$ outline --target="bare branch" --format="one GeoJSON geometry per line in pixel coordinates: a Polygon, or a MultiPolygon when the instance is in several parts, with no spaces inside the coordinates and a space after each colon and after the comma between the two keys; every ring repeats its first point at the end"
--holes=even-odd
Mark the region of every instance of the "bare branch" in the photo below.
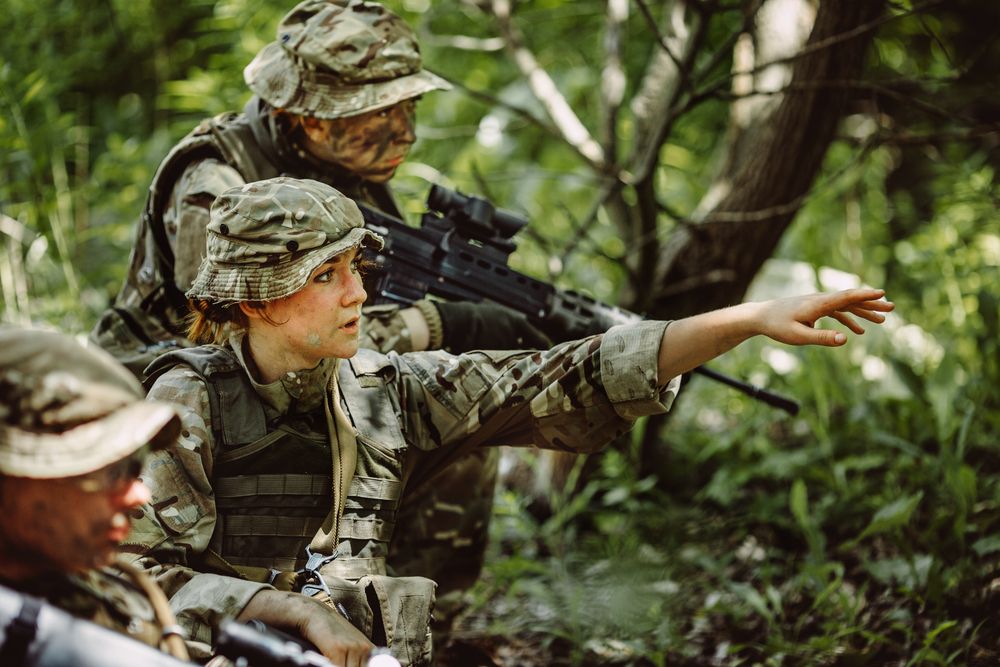
{"type": "Polygon", "coordinates": [[[690,109],[708,95],[713,95],[719,90],[725,88],[728,82],[735,76],[756,74],[772,66],[795,61],[815,52],[827,49],[833,46],[856,38],[876,29],[889,22],[912,15],[916,14],[942,3],[946,0],[928,0],[901,14],[882,16],[845,32],[811,43],[793,55],[775,59],[755,66],[752,70],[746,72],[740,71],[735,71],[723,76],[707,85],[704,89],[693,96],[686,108],[690,109]]]}
{"type": "MultiPolygon", "coordinates": [[[[718,191],[710,203],[700,205],[692,215],[700,233],[695,234],[691,225],[678,226],[663,246],[654,283],[673,292],[677,283],[710,269],[730,269],[738,276],[731,284],[656,297],[652,311],[676,316],[738,301],[758,267],[771,253],[810,191],[815,191],[815,182],[850,96],[842,90],[819,89],[783,97],[777,108],[759,118],[730,145],[727,162],[711,188],[718,191]]],[[[820,3],[806,50],[810,54],[794,62],[792,82],[807,83],[819,80],[857,80],[872,36],[871,29],[858,31],[859,27],[877,25],[886,5],[872,0],[843,0],[820,3]],[[815,44],[827,44],[848,34],[857,36],[838,50],[810,48],[815,44]]]]}
{"type": "Polygon", "coordinates": [[[480,38],[464,35],[441,35],[432,33],[422,38],[421,42],[433,46],[458,49],[468,51],[491,52],[500,51],[505,47],[505,43],[503,39],[498,37],[488,38],[480,38]]]}
{"type": "Polygon", "coordinates": [[[492,0],[491,7],[500,29],[517,65],[528,81],[529,86],[546,111],[565,140],[596,170],[605,172],[607,159],[601,146],[595,141],[562,95],[549,75],[539,64],[533,53],[525,46],[523,38],[512,22],[510,0],[492,0]]]}
{"type": "Polygon", "coordinates": [[[630,182],[637,182],[649,177],[663,142],[676,115],[672,112],[681,94],[681,81],[690,75],[689,71],[695,54],[704,38],[709,18],[694,12],[688,24],[685,2],[678,1],[670,9],[665,19],[668,23],[663,32],[670,31],[665,38],[671,45],[670,51],[679,54],[681,67],[677,66],[667,50],[659,49],[651,58],[639,88],[631,103],[637,126],[633,152],[627,162],[629,173],[627,177],[630,182]]]}
{"type": "Polygon", "coordinates": [[[914,105],[935,116],[945,119],[959,121],[968,125],[977,125],[976,120],[934,104],[917,96],[896,90],[886,85],[876,82],[857,80],[817,80],[790,83],[777,89],[750,89],[732,93],[725,92],[714,95],[718,99],[733,100],[753,97],[782,95],[789,92],[813,91],[827,89],[852,89],[868,91],[914,105]]]}
{"type": "Polygon", "coordinates": [[[516,116],[546,132],[562,142],[566,140],[557,129],[538,118],[528,110],[511,104],[488,92],[467,87],[462,82],[445,77],[439,72],[434,73],[449,81],[454,87],[463,91],[472,97],[488,104],[506,109],[516,116]]]}
{"type": "Polygon", "coordinates": [[[680,60],[674,52],[667,40],[660,32],[653,16],[644,0],[636,0],[637,3],[648,25],[655,35],[660,46],[673,63],[682,79],[681,88],[687,87],[689,84],[684,67],[680,60]]]}
{"type": "MultiPolygon", "coordinates": [[[[938,145],[945,142],[980,141],[987,138],[993,146],[1000,145],[1000,126],[986,126],[966,129],[942,130],[937,132],[921,133],[900,132],[894,133],[879,133],[867,140],[878,145],[892,145],[897,146],[910,145],[921,146],[938,145]]],[[[859,141],[851,137],[844,137],[842,141],[859,141]]]]}
{"type": "Polygon", "coordinates": [[[606,21],[606,26],[604,39],[605,63],[602,73],[601,84],[602,122],[601,141],[607,161],[614,162],[617,154],[617,121],[625,90],[626,78],[622,62],[623,41],[622,36],[623,28],[628,16],[628,0],[609,0],[606,21]]]}
{"type": "Polygon", "coordinates": [[[739,29],[733,32],[712,55],[706,64],[700,68],[693,78],[698,81],[713,71],[724,59],[728,58],[733,48],[740,36],[748,31],[763,4],[764,0],[754,0],[749,9],[745,14],[742,23],[739,29]]]}

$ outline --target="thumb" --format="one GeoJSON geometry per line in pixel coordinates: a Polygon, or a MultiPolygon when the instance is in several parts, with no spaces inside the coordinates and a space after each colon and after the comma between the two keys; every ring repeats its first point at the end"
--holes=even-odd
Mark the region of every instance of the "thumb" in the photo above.
{"type": "Polygon", "coordinates": [[[831,347],[837,347],[845,344],[847,339],[845,334],[839,331],[824,329],[810,329],[810,339],[809,344],[831,347]]]}

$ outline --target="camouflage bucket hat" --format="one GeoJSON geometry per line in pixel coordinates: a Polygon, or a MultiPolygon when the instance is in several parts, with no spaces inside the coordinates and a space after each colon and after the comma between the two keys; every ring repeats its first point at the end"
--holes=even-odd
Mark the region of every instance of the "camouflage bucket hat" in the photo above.
{"type": "Polygon", "coordinates": [[[180,426],[176,411],[167,404],[144,401],[141,387],[132,375],[103,350],[82,346],[69,336],[54,332],[8,326],[0,328],[0,472],[7,475],[43,479],[70,477],[92,472],[122,459],[149,443],[155,448],[167,445],[177,437],[180,426]]]}
{"type": "Polygon", "coordinates": [[[296,6],[279,24],[276,41],[266,46],[244,70],[245,81],[254,92],[274,107],[285,109],[293,113],[323,119],[348,117],[386,107],[436,89],[446,90],[452,88],[448,82],[422,68],[419,48],[412,30],[402,19],[378,3],[355,0],[308,0],[296,6]]]}
{"type": "Polygon", "coordinates": [[[267,301],[289,296],[304,287],[315,269],[335,256],[363,243],[371,243],[381,249],[382,237],[364,228],[362,214],[354,202],[330,186],[313,180],[280,177],[228,189],[217,198],[211,209],[211,221],[208,226],[207,253],[187,297],[221,302],[267,301]]]}

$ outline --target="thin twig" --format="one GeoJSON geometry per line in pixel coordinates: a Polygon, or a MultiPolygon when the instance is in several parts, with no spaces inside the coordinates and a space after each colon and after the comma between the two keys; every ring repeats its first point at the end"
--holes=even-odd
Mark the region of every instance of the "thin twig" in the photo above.
{"type": "Polygon", "coordinates": [[[645,1],[643,0],[635,0],[654,35],[658,44],[668,56],[680,73],[683,78],[682,83],[682,87],[687,86],[686,73],[680,60],[670,47],[665,38],[660,32],[655,20],[645,1]]]}
{"type": "Polygon", "coordinates": [[[438,72],[433,72],[450,82],[454,87],[466,93],[473,98],[491,105],[503,108],[532,125],[550,134],[561,142],[566,140],[553,126],[538,118],[528,110],[509,103],[488,92],[471,88],[457,80],[451,79],[438,72]]]}
{"type": "Polygon", "coordinates": [[[601,77],[601,87],[602,123],[601,142],[607,161],[614,162],[617,155],[617,123],[619,112],[624,96],[626,81],[622,55],[623,44],[622,31],[628,15],[628,0],[609,0],[608,4],[604,42],[605,62],[601,77]]]}
{"type": "Polygon", "coordinates": [[[814,80],[805,82],[792,82],[778,89],[768,90],[753,89],[744,93],[736,93],[724,92],[716,95],[716,99],[731,100],[756,96],[764,96],[781,95],[789,92],[822,90],[827,89],[853,89],[869,91],[914,105],[936,116],[951,120],[958,120],[969,125],[976,125],[976,120],[951,111],[915,96],[900,92],[876,82],[872,82],[853,80],[814,80]]]}
{"type": "Polygon", "coordinates": [[[709,84],[702,90],[692,96],[688,109],[694,106],[707,96],[713,96],[718,90],[726,87],[731,79],[737,76],[756,74],[772,66],[796,61],[808,55],[831,47],[837,44],[854,39],[883,25],[898,19],[917,14],[935,5],[942,4],[946,0],[929,0],[902,14],[883,16],[846,31],[807,45],[794,54],[769,61],[755,66],[747,71],[730,72],[709,84]]]}
{"type": "Polygon", "coordinates": [[[589,132],[579,119],[546,71],[540,66],[534,55],[524,44],[522,37],[512,22],[510,0],[492,0],[491,8],[516,64],[526,78],[529,86],[565,140],[596,170],[603,171],[607,168],[606,157],[602,148],[591,136],[589,132]]]}

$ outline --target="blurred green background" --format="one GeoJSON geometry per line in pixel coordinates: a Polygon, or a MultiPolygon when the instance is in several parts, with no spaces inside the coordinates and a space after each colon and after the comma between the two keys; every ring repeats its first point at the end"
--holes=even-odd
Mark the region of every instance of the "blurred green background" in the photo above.
{"type": "MultiPolygon", "coordinates": [[[[863,283],[885,287],[898,309],[887,325],[840,350],[780,349],[765,342],[747,344],[718,361],[717,368],[798,398],[803,410],[794,419],[702,379],[691,382],[668,423],[640,424],[629,441],[587,461],[563,462],[557,479],[514,480],[500,495],[488,570],[457,633],[511,664],[852,665],[995,664],[1000,657],[1000,342],[1000,220],[997,216],[999,11],[996,2],[930,3],[919,13],[908,3],[890,4],[867,55],[864,76],[812,190],[750,294],[760,295],[863,283]]],[[[152,173],[171,145],[206,115],[241,108],[247,97],[241,69],[268,40],[290,3],[258,0],[6,0],[0,21],[0,311],[4,322],[47,324],[76,333],[87,332],[117,290],[126,268],[130,242],[152,173]]],[[[511,262],[526,273],[615,302],[629,287],[622,260],[632,242],[602,213],[584,233],[579,230],[602,179],[557,137],[502,44],[493,18],[475,2],[409,0],[386,3],[417,28],[428,67],[460,85],[419,102],[417,147],[394,181],[398,198],[414,221],[432,181],[485,195],[533,220],[511,262]]],[[[515,20],[530,47],[586,127],[597,128],[607,2],[539,0],[516,4],[515,20]]],[[[731,103],[719,96],[678,117],[660,152],[656,180],[663,207],[684,217],[699,203],[720,160],[731,103]]],[[[642,9],[660,18],[673,3],[632,3],[622,59],[629,95],[657,44],[642,9]]],[[[726,51],[750,4],[701,3],[714,9],[702,60],[721,52],[714,74],[725,76],[731,64],[726,51]]],[[[623,148],[636,136],[627,107],[614,127],[623,148]]],[[[667,238],[682,222],[664,213],[655,233],[667,238]]],[[[542,459],[525,453],[520,466],[542,469],[542,459]]]]}

